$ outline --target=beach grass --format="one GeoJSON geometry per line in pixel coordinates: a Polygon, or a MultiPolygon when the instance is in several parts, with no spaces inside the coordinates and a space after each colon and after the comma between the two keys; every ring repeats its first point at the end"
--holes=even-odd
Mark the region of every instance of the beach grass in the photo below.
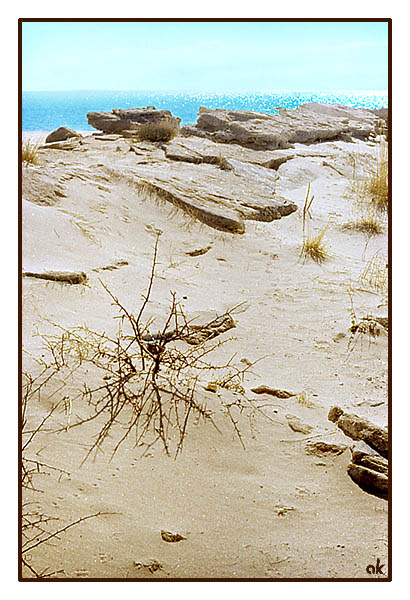
{"type": "Polygon", "coordinates": [[[21,154],[21,160],[26,163],[36,165],[34,164],[38,164],[38,152],[40,145],[40,139],[36,142],[29,138],[22,141],[21,154]]]}
{"type": "Polygon", "coordinates": [[[309,225],[309,219],[312,219],[310,210],[315,196],[310,194],[310,185],[309,183],[306,195],[303,210],[302,247],[301,252],[301,256],[305,258],[305,259],[309,257],[317,263],[321,264],[330,256],[324,240],[324,236],[327,229],[327,224],[318,235],[314,236],[311,235],[309,225]]]}
{"type": "Polygon", "coordinates": [[[164,121],[166,122],[148,123],[144,124],[139,127],[137,132],[137,136],[140,141],[165,142],[170,140],[177,135],[178,129],[173,123],[164,121]]]}

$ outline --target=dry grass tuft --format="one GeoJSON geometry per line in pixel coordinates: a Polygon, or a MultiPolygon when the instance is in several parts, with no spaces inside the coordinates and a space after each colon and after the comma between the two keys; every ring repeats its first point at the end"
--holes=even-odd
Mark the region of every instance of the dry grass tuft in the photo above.
{"type": "Polygon", "coordinates": [[[327,224],[320,233],[312,238],[309,229],[309,221],[306,228],[306,222],[307,218],[311,219],[310,209],[314,199],[314,195],[310,196],[310,183],[308,187],[303,210],[303,226],[301,255],[305,260],[309,257],[319,264],[323,263],[330,256],[323,239],[327,228],[327,224]]]}
{"type": "Polygon", "coordinates": [[[384,233],[385,229],[380,217],[380,213],[373,208],[370,204],[368,204],[363,208],[362,213],[355,221],[350,221],[343,226],[343,230],[350,230],[365,233],[369,237],[384,233]]]}
{"type": "Polygon", "coordinates": [[[373,256],[366,265],[361,275],[359,280],[363,287],[381,294],[387,294],[388,290],[388,264],[387,257],[378,250],[373,256]]]}
{"type": "Polygon", "coordinates": [[[316,236],[312,238],[308,237],[303,240],[302,251],[301,253],[304,258],[311,257],[316,263],[320,264],[324,262],[330,256],[323,239],[327,226],[325,226],[321,233],[316,236]]]}
{"type": "Polygon", "coordinates": [[[35,142],[30,138],[26,139],[28,140],[23,140],[22,144],[21,153],[21,160],[26,163],[36,165],[38,162],[38,152],[40,145],[40,141],[35,142]]]}
{"type": "Polygon", "coordinates": [[[371,210],[375,210],[381,213],[386,213],[388,210],[389,199],[388,198],[388,142],[382,137],[379,142],[375,159],[366,158],[359,171],[359,158],[352,155],[353,169],[353,176],[348,190],[357,197],[358,203],[364,206],[369,206],[371,210]],[[360,177],[358,172],[363,169],[365,174],[360,177]]]}
{"type": "Polygon", "coordinates": [[[385,141],[381,141],[378,147],[378,151],[376,163],[376,168],[369,176],[365,183],[367,192],[375,208],[381,212],[387,212],[389,200],[388,195],[388,143],[385,141]]]}
{"type": "Polygon", "coordinates": [[[147,123],[139,127],[136,133],[138,139],[142,141],[163,142],[169,141],[177,135],[178,131],[178,127],[171,122],[164,121],[164,122],[151,123],[147,123]]]}

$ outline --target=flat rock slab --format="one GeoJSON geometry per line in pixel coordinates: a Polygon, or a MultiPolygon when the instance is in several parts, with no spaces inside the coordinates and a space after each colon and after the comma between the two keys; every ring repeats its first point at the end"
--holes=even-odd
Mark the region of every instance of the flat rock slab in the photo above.
{"type": "Polygon", "coordinates": [[[185,135],[196,135],[224,143],[236,143],[247,147],[271,150],[278,148],[288,148],[295,143],[311,144],[317,142],[329,140],[358,138],[366,139],[375,132],[380,119],[377,115],[365,109],[354,108],[338,105],[328,105],[309,103],[290,110],[281,109],[278,114],[259,113],[248,111],[234,111],[219,109],[214,110],[201,107],[196,125],[187,125],[180,130],[185,135]]]}
{"type": "Polygon", "coordinates": [[[289,215],[297,210],[297,206],[288,200],[275,196],[276,174],[269,169],[257,165],[234,160],[229,160],[230,170],[210,164],[201,164],[197,165],[187,162],[165,161],[138,163],[128,171],[130,178],[147,190],[183,209],[189,214],[213,228],[234,233],[244,233],[245,227],[244,220],[255,220],[269,222],[289,215]]]}
{"type": "Polygon", "coordinates": [[[217,164],[224,158],[228,160],[233,159],[266,167],[270,169],[276,169],[283,163],[295,157],[295,152],[290,149],[285,149],[273,151],[254,150],[250,148],[246,148],[237,144],[231,144],[217,143],[209,139],[196,136],[186,137],[177,136],[165,147],[165,156],[171,160],[190,162],[196,164],[204,163],[217,164]]]}

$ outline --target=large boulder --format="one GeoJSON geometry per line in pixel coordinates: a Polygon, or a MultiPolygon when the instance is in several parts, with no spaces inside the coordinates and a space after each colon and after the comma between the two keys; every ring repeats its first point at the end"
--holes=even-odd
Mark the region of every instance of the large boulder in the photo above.
{"type": "Polygon", "coordinates": [[[280,109],[278,114],[271,114],[246,111],[234,111],[222,109],[211,109],[200,107],[196,125],[188,125],[181,128],[181,133],[186,136],[195,135],[224,143],[235,143],[247,147],[259,149],[272,150],[279,148],[288,148],[297,143],[309,144],[322,141],[353,138],[366,139],[375,132],[380,118],[369,110],[338,105],[332,105],[309,103],[290,110],[280,109]]]}
{"type": "Polygon", "coordinates": [[[69,128],[63,126],[55,130],[48,135],[44,143],[50,143],[64,141],[71,138],[75,138],[82,137],[79,133],[69,128]]]}
{"type": "Polygon", "coordinates": [[[89,112],[87,115],[88,123],[95,128],[106,133],[120,133],[124,131],[136,131],[142,125],[149,123],[168,123],[177,129],[179,128],[180,119],[173,116],[171,112],[167,110],[157,110],[151,106],[146,108],[122,109],[114,109],[111,113],[105,112],[89,112]]]}

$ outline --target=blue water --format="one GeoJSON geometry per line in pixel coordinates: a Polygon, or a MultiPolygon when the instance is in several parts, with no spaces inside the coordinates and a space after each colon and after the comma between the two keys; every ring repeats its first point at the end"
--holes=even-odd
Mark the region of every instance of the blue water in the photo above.
{"type": "Polygon", "coordinates": [[[244,94],[169,93],[126,91],[71,91],[69,92],[23,92],[22,101],[22,131],[51,131],[61,126],[65,126],[81,131],[94,130],[87,122],[86,113],[93,111],[101,111],[110,112],[117,107],[121,109],[154,106],[158,109],[169,109],[174,116],[180,117],[182,125],[196,122],[199,107],[204,106],[208,108],[221,108],[233,110],[250,110],[271,113],[272,107],[281,106],[285,108],[294,108],[306,102],[335,103],[354,107],[375,108],[387,107],[387,92],[325,92],[321,93],[305,92],[250,93],[244,94]]]}

